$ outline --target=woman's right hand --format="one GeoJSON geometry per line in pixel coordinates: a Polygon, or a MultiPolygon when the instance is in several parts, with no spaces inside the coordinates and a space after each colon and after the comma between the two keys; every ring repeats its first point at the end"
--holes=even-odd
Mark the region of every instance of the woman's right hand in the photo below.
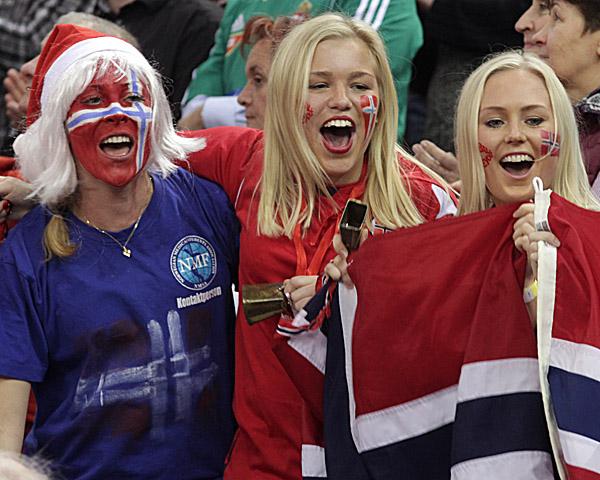
{"type": "MultiPolygon", "coordinates": [[[[334,281],[340,281],[349,288],[353,287],[354,285],[348,273],[348,268],[349,264],[347,260],[349,253],[341,239],[341,235],[339,233],[334,236],[333,243],[333,247],[337,254],[335,258],[329,262],[325,269],[325,274],[334,281]]],[[[365,227],[361,233],[360,243],[362,244],[368,236],[368,231],[365,227]]]]}
{"type": "Polygon", "coordinates": [[[433,142],[427,140],[424,140],[412,146],[415,157],[422,163],[444,178],[455,189],[455,184],[460,188],[460,179],[458,161],[452,152],[447,152],[440,148],[433,142]]]}
{"type": "Polygon", "coordinates": [[[334,281],[342,281],[346,286],[350,287],[354,286],[348,274],[347,270],[348,266],[347,262],[348,252],[342,241],[339,233],[334,236],[333,241],[334,250],[335,250],[337,254],[335,258],[330,261],[325,268],[325,274],[334,281]]]}

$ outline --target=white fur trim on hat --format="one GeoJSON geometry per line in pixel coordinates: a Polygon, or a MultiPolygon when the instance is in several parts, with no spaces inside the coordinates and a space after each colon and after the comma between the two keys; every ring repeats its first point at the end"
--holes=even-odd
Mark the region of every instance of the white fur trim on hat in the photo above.
{"type": "Polygon", "coordinates": [[[146,61],[145,57],[137,49],[127,42],[116,37],[102,36],[80,41],[67,49],[55,60],[49,68],[44,78],[40,101],[42,109],[46,105],[61,77],[68,67],[77,61],[97,52],[108,51],[120,52],[134,56],[146,61]]]}

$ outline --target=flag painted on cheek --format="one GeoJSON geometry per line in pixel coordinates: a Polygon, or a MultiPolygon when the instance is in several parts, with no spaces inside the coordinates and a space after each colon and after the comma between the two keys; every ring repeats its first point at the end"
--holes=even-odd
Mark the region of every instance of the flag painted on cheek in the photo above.
{"type": "Polygon", "coordinates": [[[363,115],[364,124],[365,132],[365,139],[368,141],[375,127],[377,114],[378,110],[378,97],[374,95],[362,95],[360,98],[360,103],[363,115]]]}
{"type": "Polygon", "coordinates": [[[306,103],[305,106],[305,111],[303,119],[303,124],[305,124],[311,119],[314,114],[314,111],[312,107],[309,103],[306,103]]]}
{"type": "Polygon", "coordinates": [[[560,152],[560,136],[553,132],[545,130],[541,130],[540,134],[542,142],[541,145],[541,155],[546,156],[557,157],[560,152]]]}
{"type": "Polygon", "coordinates": [[[479,143],[479,150],[484,168],[486,168],[491,162],[493,158],[493,154],[491,150],[487,147],[481,143],[479,143]]]}

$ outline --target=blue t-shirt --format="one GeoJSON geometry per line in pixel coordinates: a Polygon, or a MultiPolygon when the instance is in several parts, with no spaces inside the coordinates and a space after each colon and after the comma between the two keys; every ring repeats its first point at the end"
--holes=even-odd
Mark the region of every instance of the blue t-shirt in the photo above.
{"type": "MultiPolygon", "coordinates": [[[[44,207],[35,208],[12,232],[0,251],[0,376],[31,381],[38,403],[36,422],[26,441],[26,452],[41,452],[65,479],[220,479],[235,427],[231,407],[233,384],[233,337],[234,315],[231,287],[237,268],[239,226],[226,196],[218,186],[180,170],[166,179],[153,175],[155,192],[129,244],[131,259],[124,256],[118,243],[69,214],[66,218],[72,240],[80,246],[72,257],[45,262],[42,244],[43,230],[50,217],[44,207]]],[[[114,234],[122,244],[131,232],[131,228],[114,234]]]]}

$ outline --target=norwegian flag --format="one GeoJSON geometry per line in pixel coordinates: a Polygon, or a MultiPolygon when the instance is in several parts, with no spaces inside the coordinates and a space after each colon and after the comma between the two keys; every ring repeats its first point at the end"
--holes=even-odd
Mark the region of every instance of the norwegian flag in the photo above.
{"type": "MultiPolygon", "coordinates": [[[[537,321],[544,394],[549,401],[546,405],[556,457],[562,459],[561,478],[572,480],[600,479],[600,253],[598,235],[600,228],[600,213],[588,211],[577,207],[557,195],[551,194],[547,225],[562,243],[558,249],[542,243],[539,248],[538,284],[539,288],[537,321]]],[[[536,194],[536,211],[539,202],[536,194]]]]}
{"type": "Polygon", "coordinates": [[[541,137],[542,141],[541,148],[541,152],[542,156],[548,155],[552,157],[557,157],[560,152],[560,136],[550,131],[545,130],[541,130],[541,137]]]}
{"type": "Polygon", "coordinates": [[[360,102],[365,122],[366,137],[368,137],[373,130],[375,126],[378,107],[378,98],[373,95],[361,95],[360,102]]]}
{"type": "MultiPolygon", "coordinates": [[[[306,345],[288,348],[280,357],[316,418],[323,418],[327,477],[331,479],[506,479],[554,479],[554,471],[540,386],[535,336],[522,297],[524,258],[514,250],[512,235],[514,205],[403,230],[369,239],[356,253],[350,271],[356,287],[352,289],[339,285],[329,304],[330,314],[319,330],[308,326],[306,333],[293,336],[293,342],[306,335],[306,345]]],[[[318,318],[324,297],[316,297],[305,310],[318,318]]],[[[312,318],[306,314],[304,321],[311,325],[312,318]]]]}

